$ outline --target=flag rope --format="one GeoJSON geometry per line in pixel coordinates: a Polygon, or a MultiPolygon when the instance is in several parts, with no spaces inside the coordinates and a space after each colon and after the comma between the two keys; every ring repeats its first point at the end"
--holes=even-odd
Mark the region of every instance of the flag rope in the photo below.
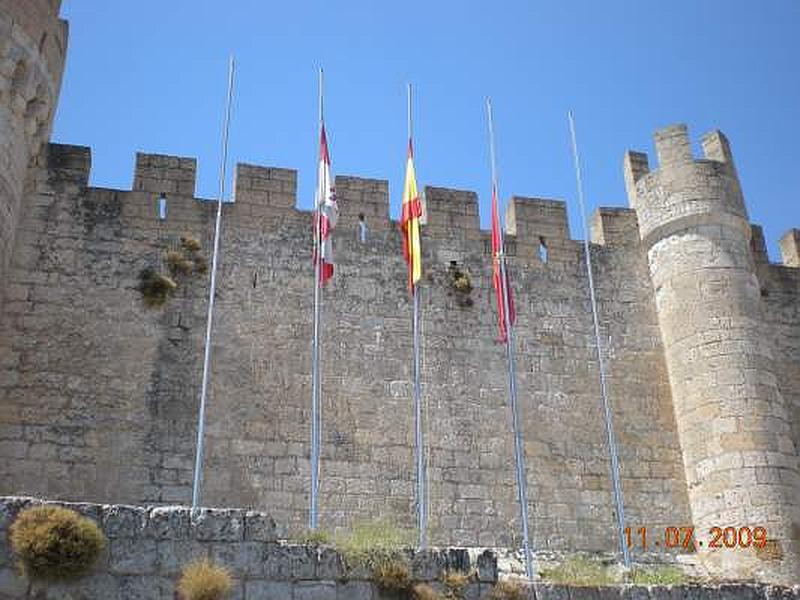
{"type": "Polygon", "coordinates": [[[229,130],[231,117],[235,65],[233,55],[229,60],[228,88],[222,140],[222,153],[219,177],[219,193],[217,205],[209,296],[208,304],[203,369],[197,435],[195,464],[192,497],[192,510],[196,509],[200,501],[203,461],[205,425],[205,418],[211,351],[212,324],[215,300],[216,284],[216,278],[220,240],[222,207],[225,189],[228,149],[229,130]]]}
{"type": "Polygon", "coordinates": [[[599,370],[600,386],[611,466],[611,474],[620,547],[625,568],[631,568],[631,559],[624,532],[625,522],[623,494],[620,479],[618,454],[613,423],[613,417],[607,393],[606,371],[601,339],[589,241],[582,180],[573,113],[569,111],[568,116],[571,138],[572,151],[575,167],[577,191],[583,228],[584,250],[588,278],[593,320],[593,325],[599,370]]]}
{"type": "MultiPolygon", "coordinates": [[[[500,245],[499,260],[503,307],[503,316],[506,335],[505,339],[508,370],[508,379],[509,393],[512,417],[512,428],[514,437],[515,459],[518,499],[522,531],[526,577],[531,581],[534,576],[532,554],[529,539],[527,485],[527,479],[517,397],[514,349],[513,323],[511,322],[508,283],[506,268],[505,239],[503,228],[499,228],[500,245]]],[[[497,195],[497,176],[491,99],[486,99],[488,122],[492,183],[492,194],[497,195]]]]}

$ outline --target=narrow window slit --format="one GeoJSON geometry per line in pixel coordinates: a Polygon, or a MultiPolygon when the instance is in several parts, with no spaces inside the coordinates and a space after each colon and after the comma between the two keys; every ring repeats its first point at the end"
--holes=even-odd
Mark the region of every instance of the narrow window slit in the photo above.
{"type": "Polygon", "coordinates": [[[359,241],[364,244],[367,240],[368,230],[366,223],[364,213],[359,213],[358,217],[359,221],[358,226],[359,224],[359,241]]]}
{"type": "Polygon", "coordinates": [[[539,257],[542,263],[548,263],[548,250],[546,242],[544,238],[540,236],[539,241],[539,245],[538,249],[539,257]]]}

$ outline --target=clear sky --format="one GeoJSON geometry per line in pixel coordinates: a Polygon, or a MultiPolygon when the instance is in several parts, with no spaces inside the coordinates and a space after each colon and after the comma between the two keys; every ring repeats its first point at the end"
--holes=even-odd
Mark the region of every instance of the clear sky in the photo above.
{"type": "Polygon", "coordinates": [[[709,129],[721,128],[730,138],[752,221],[764,225],[771,258],[778,261],[777,240],[789,227],[800,227],[800,180],[797,176],[800,133],[800,0],[604,0],[476,2],[472,1],[379,1],[135,0],[63,0],[62,15],[70,21],[69,57],[53,140],[93,147],[93,185],[130,189],[136,150],[198,157],[198,196],[216,197],[220,137],[228,54],[236,55],[238,70],[230,149],[231,161],[299,169],[299,207],[311,207],[317,150],[317,67],[324,66],[326,77],[325,104],[334,173],[389,179],[393,216],[399,211],[406,138],[405,83],[415,84],[415,148],[419,183],[478,191],[483,226],[487,228],[490,181],[484,99],[493,98],[502,197],[514,194],[564,199],[569,203],[572,237],[582,239],[568,135],[567,110],[575,110],[589,207],[627,205],[621,166],[625,149],[648,150],[653,165],[652,130],[676,122],[686,122],[695,141],[709,129]]]}

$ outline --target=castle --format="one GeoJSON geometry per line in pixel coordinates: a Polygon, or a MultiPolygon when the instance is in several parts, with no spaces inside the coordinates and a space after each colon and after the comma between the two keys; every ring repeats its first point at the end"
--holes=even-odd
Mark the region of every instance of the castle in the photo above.
{"type": "MultiPolygon", "coordinates": [[[[185,157],[138,153],[131,191],[89,187],[91,149],[48,143],[67,47],[67,25],[58,16],[60,0],[0,0],[0,493],[112,503],[187,504],[191,488],[208,283],[201,261],[210,259],[215,206],[194,197],[196,161],[185,157]],[[177,286],[159,306],[148,305],[143,275],[171,272],[177,286]],[[186,258],[189,239],[200,242],[189,267],[174,275],[174,256],[186,258]],[[167,199],[166,219],[160,214],[160,194],[167,199]]],[[[728,140],[718,130],[703,137],[703,159],[693,157],[686,127],[676,125],[656,132],[657,169],[641,153],[627,152],[623,167],[631,208],[601,208],[593,215],[592,252],[628,525],[654,532],[693,524],[703,561],[727,576],[798,582],[800,570],[800,229],[790,230],[780,241],[784,264],[769,264],[761,229],[749,222],[728,140]],[[708,549],[712,527],[766,527],[770,542],[762,549],[708,549]]],[[[204,505],[266,509],[287,527],[302,528],[308,511],[311,305],[310,213],[295,209],[296,171],[241,164],[235,168],[234,201],[224,207],[205,456],[204,505]]],[[[332,528],[379,516],[413,527],[414,473],[410,310],[397,225],[390,220],[387,181],[337,176],[340,222],[335,234],[338,273],[326,291],[324,312],[321,524],[332,528]],[[359,237],[359,214],[368,224],[368,238],[359,237]]],[[[503,346],[496,343],[489,234],[479,228],[477,196],[473,192],[426,187],[423,233],[422,372],[433,544],[518,547],[518,517],[503,346]],[[471,292],[453,285],[456,274],[468,275],[471,292]]],[[[617,542],[583,245],[569,238],[564,202],[515,196],[508,204],[508,244],[516,298],[518,382],[527,466],[532,541],[535,549],[602,551],[616,548],[617,542]]]]}

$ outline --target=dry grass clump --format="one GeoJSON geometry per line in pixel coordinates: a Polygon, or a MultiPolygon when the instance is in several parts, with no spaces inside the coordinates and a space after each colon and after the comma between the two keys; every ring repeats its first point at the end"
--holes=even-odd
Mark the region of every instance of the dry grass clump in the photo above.
{"type": "Polygon", "coordinates": [[[184,249],[190,252],[199,252],[202,247],[201,243],[196,238],[189,234],[184,234],[186,235],[181,236],[181,244],[184,249]]]}
{"type": "Polygon", "coordinates": [[[171,250],[166,253],[165,260],[170,269],[173,274],[179,274],[186,275],[191,274],[195,266],[194,261],[186,257],[182,252],[175,250],[171,250]]]}
{"type": "Polygon", "coordinates": [[[142,295],[145,303],[149,306],[155,307],[160,306],[170,297],[177,287],[177,283],[169,276],[157,272],[153,269],[148,267],[144,269],[140,272],[140,283],[138,288],[142,295]]]}
{"type": "Polygon", "coordinates": [[[612,584],[617,582],[611,571],[599,562],[582,556],[571,556],[552,568],[543,569],[541,573],[543,579],[555,583],[578,586],[600,586],[612,584]]]}
{"type": "Polygon", "coordinates": [[[489,600],[527,600],[527,588],[525,584],[518,580],[508,579],[498,581],[491,591],[488,597],[489,600]]]}
{"type": "Polygon", "coordinates": [[[411,590],[413,584],[408,565],[403,561],[397,558],[386,558],[379,561],[373,570],[373,580],[380,590],[386,593],[395,595],[406,594],[411,590]]]}
{"type": "Polygon", "coordinates": [[[442,596],[428,584],[424,583],[419,583],[413,586],[411,596],[413,600],[442,600],[442,596]]]}
{"type": "Polygon", "coordinates": [[[217,565],[205,558],[191,563],[184,568],[178,583],[177,591],[181,600],[222,600],[228,596],[233,586],[232,580],[229,571],[224,567],[217,565]]]}
{"type": "Polygon", "coordinates": [[[104,535],[95,522],[69,509],[51,506],[38,506],[22,511],[11,526],[9,538],[14,552],[20,561],[24,574],[31,579],[65,579],[77,577],[88,572],[104,548],[106,543],[104,535]]]}
{"type": "Polygon", "coordinates": [[[447,591],[446,593],[446,597],[454,600],[462,598],[465,590],[470,580],[470,575],[466,573],[453,571],[445,573],[442,579],[447,591]]]}

